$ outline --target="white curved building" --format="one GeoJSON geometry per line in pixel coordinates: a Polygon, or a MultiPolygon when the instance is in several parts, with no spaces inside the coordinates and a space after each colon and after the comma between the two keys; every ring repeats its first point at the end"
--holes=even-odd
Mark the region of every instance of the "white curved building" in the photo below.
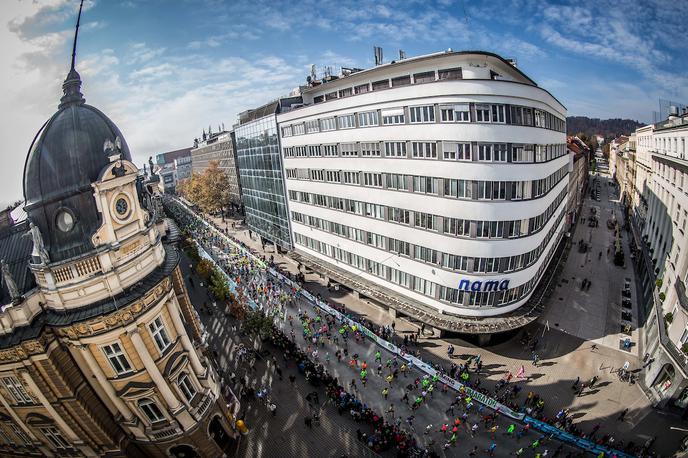
{"type": "Polygon", "coordinates": [[[508,61],[488,52],[447,52],[402,60],[361,71],[303,90],[304,107],[278,115],[295,251],[307,259],[391,295],[428,316],[444,317],[447,322],[461,318],[469,322],[485,322],[476,318],[513,316],[529,299],[564,232],[569,166],[565,130],[566,108],[508,61]]]}

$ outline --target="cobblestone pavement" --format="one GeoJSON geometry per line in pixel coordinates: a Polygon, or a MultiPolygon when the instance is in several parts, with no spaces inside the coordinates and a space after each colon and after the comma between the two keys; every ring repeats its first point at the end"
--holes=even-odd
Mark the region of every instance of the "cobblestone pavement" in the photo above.
{"type": "MultiPolygon", "coordinates": [[[[521,364],[526,364],[529,376],[528,388],[549,399],[544,412],[551,417],[561,408],[569,408],[581,429],[590,431],[597,424],[601,425],[600,433],[613,435],[617,441],[643,443],[651,437],[661,437],[652,448],[662,456],[671,456],[677,449],[688,425],[675,416],[653,409],[638,386],[620,382],[614,372],[630,358],[627,353],[602,346],[596,350],[585,340],[557,329],[550,323],[549,331],[537,323],[527,329],[531,334],[539,336],[538,353],[542,364],[536,368],[529,366],[531,352],[518,344],[518,338],[483,349],[457,338],[439,339],[432,335],[421,336],[420,343],[424,359],[447,363],[446,347],[451,343],[460,360],[479,353],[489,373],[485,386],[493,385],[508,371],[515,372],[521,364]],[[597,375],[600,381],[597,388],[580,397],[571,390],[572,383],[579,376],[581,381],[588,380],[597,375]],[[619,414],[625,408],[629,409],[624,421],[615,421],[619,414]]],[[[329,291],[317,272],[306,271],[306,287],[312,292],[319,293],[331,303],[339,304],[379,325],[395,324],[398,337],[419,331],[418,324],[401,319],[394,319],[378,306],[345,291],[329,291]]],[[[261,242],[249,237],[248,230],[235,219],[236,229],[232,229],[230,224],[215,220],[221,227],[225,226],[233,236],[261,252],[261,242]]],[[[272,246],[266,246],[265,255],[275,257],[275,261],[282,269],[297,272],[297,264],[288,257],[274,252],[272,246]]]]}

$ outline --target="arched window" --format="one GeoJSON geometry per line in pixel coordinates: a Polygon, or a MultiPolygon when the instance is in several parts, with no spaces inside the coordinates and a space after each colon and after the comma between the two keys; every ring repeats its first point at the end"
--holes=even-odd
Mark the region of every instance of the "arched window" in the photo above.
{"type": "Polygon", "coordinates": [[[138,401],[138,405],[141,410],[152,423],[159,422],[165,420],[164,416],[157,404],[152,400],[148,398],[145,398],[138,401]]]}
{"type": "Polygon", "coordinates": [[[177,382],[180,389],[187,401],[191,402],[194,397],[197,393],[190,379],[186,373],[182,373],[179,377],[177,382]]]}

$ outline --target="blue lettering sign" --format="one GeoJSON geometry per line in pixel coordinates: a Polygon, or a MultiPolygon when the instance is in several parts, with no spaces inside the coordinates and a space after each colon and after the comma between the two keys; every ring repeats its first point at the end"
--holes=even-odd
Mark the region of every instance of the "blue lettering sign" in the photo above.
{"type": "Polygon", "coordinates": [[[477,292],[487,292],[508,291],[510,279],[496,280],[490,280],[484,282],[480,280],[471,281],[467,279],[461,279],[458,286],[458,290],[462,291],[477,292]]]}

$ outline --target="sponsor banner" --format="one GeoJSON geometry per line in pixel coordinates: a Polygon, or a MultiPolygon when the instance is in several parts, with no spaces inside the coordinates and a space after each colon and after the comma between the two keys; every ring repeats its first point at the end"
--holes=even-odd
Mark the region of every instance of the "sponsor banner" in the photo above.
{"type": "Polygon", "coordinates": [[[556,438],[561,441],[575,446],[597,455],[601,452],[603,452],[605,456],[614,456],[622,458],[632,458],[632,455],[613,449],[599,445],[589,440],[574,436],[551,425],[528,416],[525,416],[524,421],[541,431],[552,435],[556,438]]]}

